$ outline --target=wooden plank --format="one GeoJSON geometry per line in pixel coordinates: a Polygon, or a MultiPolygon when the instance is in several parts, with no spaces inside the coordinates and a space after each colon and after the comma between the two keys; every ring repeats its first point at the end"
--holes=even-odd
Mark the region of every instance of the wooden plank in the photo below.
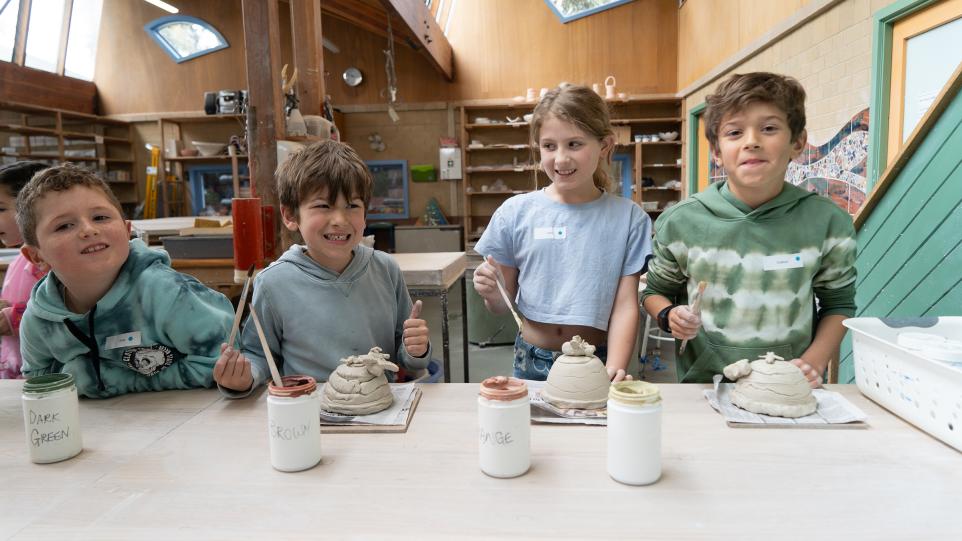
{"type": "Polygon", "coordinates": [[[320,0],[292,0],[290,4],[294,66],[298,73],[296,87],[297,95],[300,101],[299,108],[303,115],[321,115],[325,93],[324,86],[324,59],[322,39],[322,25],[320,0]]]}
{"type": "Polygon", "coordinates": [[[424,2],[420,0],[382,0],[389,12],[395,14],[407,25],[423,48],[423,53],[432,65],[450,82],[454,80],[453,63],[453,54],[451,45],[424,2]]]}
{"type": "Polygon", "coordinates": [[[419,385],[415,390],[412,404],[405,419],[405,424],[401,425],[372,425],[350,424],[325,424],[322,420],[321,427],[321,433],[326,434],[330,433],[353,434],[396,433],[406,433],[423,394],[419,385]]]}
{"type": "MultiPolygon", "coordinates": [[[[20,5],[17,25],[16,30],[17,34],[15,39],[13,55],[13,64],[23,66],[25,62],[25,55],[27,32],[29,24],[29,15],[32,8],[32,0],[19,0],[20,5]]],[[[0,77],[1,82],[4,78],[0,77]]]]}
{"type": "Polygon", "coordinates": [[[433,253],[405,253],[391,254],[401,269],[408,287],[436,287],[445,289],[462,276],[466,266],[466,257],[464,252],[435,252],[433,253]]]}
{"type": "Polygon", "coordinates": [[[33,105],[50,108],[63,109],[91,114],[96,112],[97,87],[94,83],[18,65],[8,62],[0,62],[0,101],[33,105]]]}
{"type": "Polygon", "coordinates": [[[274,204],[277,200],[274,172],[277,165],[276,139],[283,134],[285,127],[282,92],[279,83],[280,41],[278,5],[276,0],[242,0],[242,7],[249,95],[248,125],[249,133],[249,156],[248,163],[252,185],[265,204],[274,204]]]}

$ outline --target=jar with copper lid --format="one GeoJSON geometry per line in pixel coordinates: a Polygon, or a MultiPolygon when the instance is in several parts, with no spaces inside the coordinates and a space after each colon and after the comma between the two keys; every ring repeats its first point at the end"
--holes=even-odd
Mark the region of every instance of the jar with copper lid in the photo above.
{"type": "Polygon", "coordinates": [[[661,477],[661,414],[662,410],[660,392],[655,385],[641,381],[622,381],[611,385],[607,405],[607,471],[614,480],[628,485],[644,485],[653,483],[661,477]]]}
{"type": "Polygon", "coordinates": [[[486,379],[481,383],[478,401],[479,443],[479,459],[481,471],[492,477],[503,478],[517,477],[527,472],[530,466],[530,403],[527,386],[521,379],[499,376],[486,379]]]}
{"type": "Polygon", "coordinates": [[[276,470],[287,472],[294,472],[308,469],[319,463],[322,457],[321,448],[320,417],[320,396],[315,379],[308,376],[286,376],[282,378],[283,387],[278,387],[272,384],[268,385],[268,414],[271,463],[276,470]]]}

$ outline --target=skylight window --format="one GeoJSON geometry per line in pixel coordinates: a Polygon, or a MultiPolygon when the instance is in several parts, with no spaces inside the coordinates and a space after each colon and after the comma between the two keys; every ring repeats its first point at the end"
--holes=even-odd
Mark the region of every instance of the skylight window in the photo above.
{"type": "Polygon", "coordinates": [[[19,9],[19,2],[11,0],[0,0],[0,61],[12,61],[13,57],[13,52],[16,38],[19,9]]]}
{"type": "Polygon", "coordinates": [[[562,23],[566,23],[632,1],[633,0],[545,0],[546,3],[560,20],[562,23]]]}
{"type": "Polygon", "coordinates": [[[160,18],[145,25],[145,29],[148,33],[175,61],[179,63],[225,48],[229,46],[226,40],[218,31],[205,21],[194,17],[177,15],[160,18]]]}

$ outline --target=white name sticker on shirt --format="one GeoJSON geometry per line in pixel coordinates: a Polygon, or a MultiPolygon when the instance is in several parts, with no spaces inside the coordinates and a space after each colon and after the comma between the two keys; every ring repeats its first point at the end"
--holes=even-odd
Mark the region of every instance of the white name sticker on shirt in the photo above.
{"type": "Polygon", "coordinates": [[[125,347],[141,346],[141,331],[135,331],[127,333],[106,337],[105,349],[110,350],[125,347]]]}
{"type": "Polygon", "coordinates": [[[566,226],[557,226],[555,227],[536,227],[534,231],[534,240],[562,240],[567,238],[567,230],[566,226]]]}
{"type": "Polygon", "coordinates": [[[794,254],[788,254],[769,256],[765,257],[763,261],[763,269],[766,271],[787,269],[802,268],[803,266],[800,253],[796,253],[794,254]]]}

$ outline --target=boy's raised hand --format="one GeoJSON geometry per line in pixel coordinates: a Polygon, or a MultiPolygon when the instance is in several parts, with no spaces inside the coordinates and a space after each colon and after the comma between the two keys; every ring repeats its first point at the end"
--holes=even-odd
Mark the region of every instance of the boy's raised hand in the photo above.
{"type": "Polygon", "coordinates": [[[682,340],[695,338],[702,323],[700,316],[693,313],[689,305],[679,305],[670,311],[668,316],[670,328],[672,332],[672,336],[682,340]]]}
{"type": "Polygon", "coordinates": [[[213,378],[221,387],[240,392],[248,391],[253,384],[253,380],[250,361],[239,352],[241,351],[228,347],[226,343],[221,345],[221,354],[215,365],[213,372],[213,378]]]}
{"type": "Polygon", "coordinates": [[[425,320],[419,318],[423,304],[421,300],[417,300],[414,304],[408,319],[404,321],[403,328],[403,342],[406,352],[413,357],[422,357],[427,353],[429,341],[429,329],[425,320]]]}

